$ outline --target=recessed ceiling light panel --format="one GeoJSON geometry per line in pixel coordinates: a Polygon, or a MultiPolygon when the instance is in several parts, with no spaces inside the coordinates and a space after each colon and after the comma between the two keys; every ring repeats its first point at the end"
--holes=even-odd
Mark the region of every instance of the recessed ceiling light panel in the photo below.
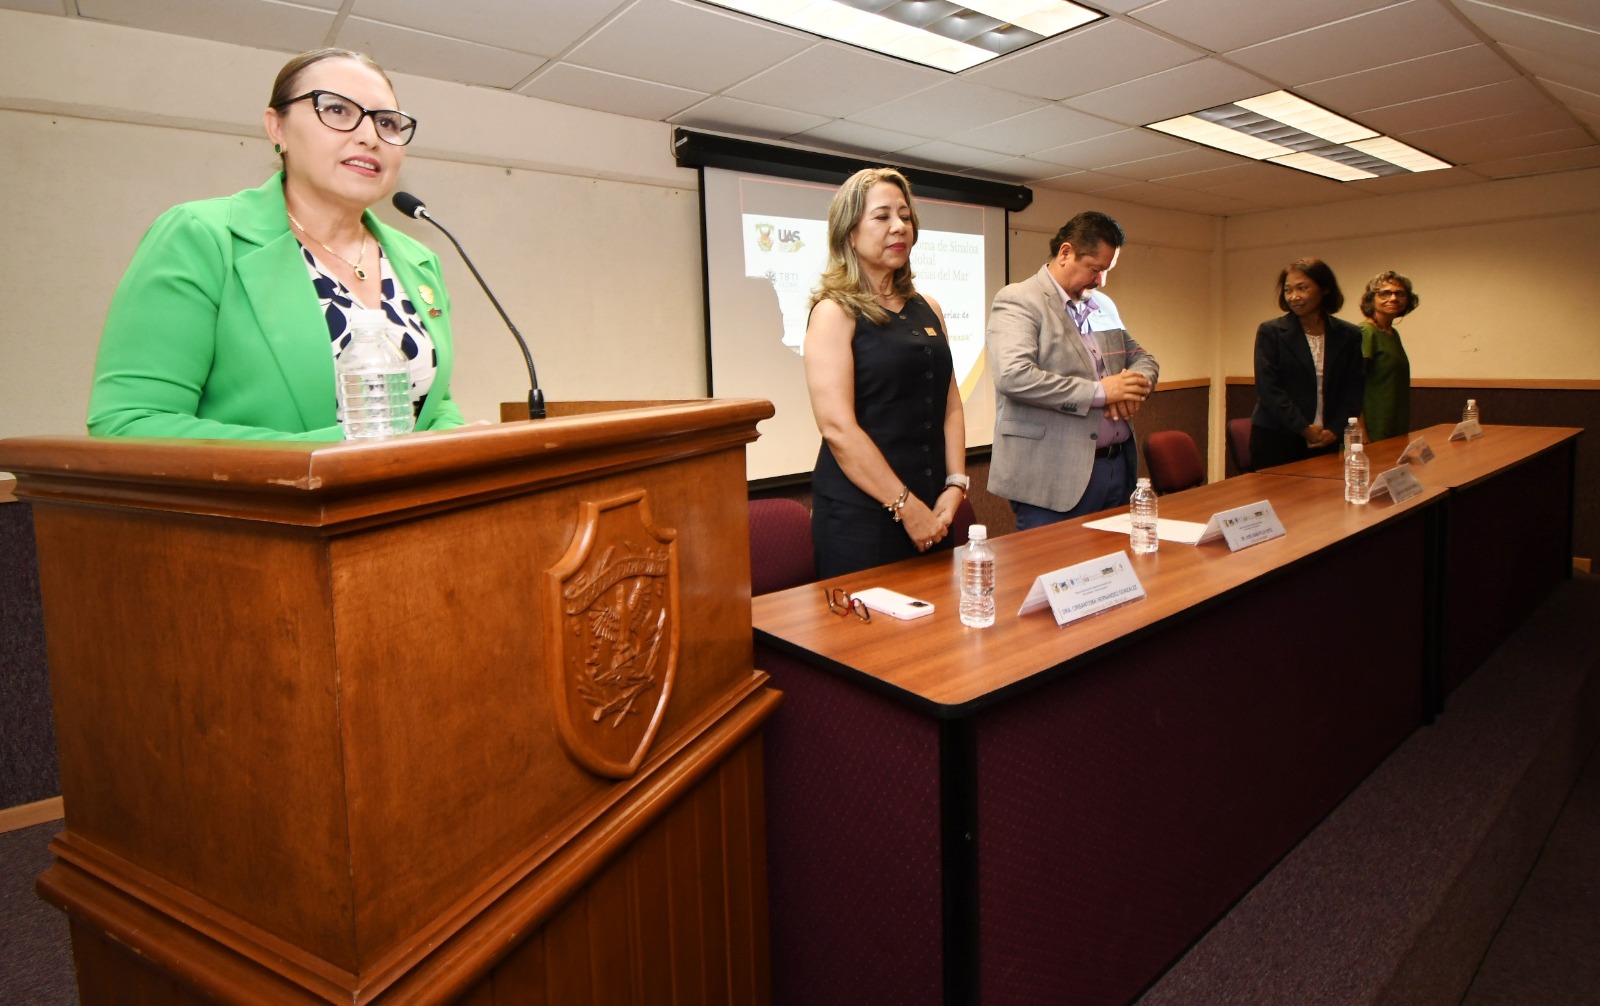
{"type": "Polygon", "coordinates": [[[1345,181],[1452,167],[1451,165],[1282,90],[1197,111],[1191,114],[1148,124],[1148,128],[1233,153],[1345,181]]]}
{"type": "Polygon", "coordinates": [[[707,0],[713,4],[854,45],[955,73],[1104,17],[1100,13],[1064,0],[977,0],[961,4],[948,0],[707,0]]]}

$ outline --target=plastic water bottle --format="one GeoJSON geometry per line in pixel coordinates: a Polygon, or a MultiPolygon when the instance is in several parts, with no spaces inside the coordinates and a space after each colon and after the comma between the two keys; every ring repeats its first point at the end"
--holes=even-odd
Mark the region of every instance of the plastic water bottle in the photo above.
{"type": "Polygon", "coordinates": [[[350,341],[337,360],[337,400],[346,439],[380,438],[411,432],[415,424],[409,365],[394,339],[395,329],[383,311],[360,310],[350,312],[350,341]]]}
{"type": "Polygon", "coordinates": [[[1344,430],[1343,449],[1343,455],[1348,456],[1352,445],[1363,443],[1363,439],[1357,417],[1350,417],[1344,430]]]}
{"type": "Polygon", "coordinates": [[[1149,554],[1157,552],[1159,548],[1158,523],[1159,501],[1149,478],[1142,477],[1137,480],[1136,489],[1130,498],[1131,546],[1134,554],[1149,554]]]}
{"type": "Polygon", "coordinates": [[[1361,443],[1351,445],[1350,453],[1345,460],[1345,500],[1350,503],[1365,504],[1369,503],[1371,476],[1369,462],[1361,443]]]}
{"type": "Polygon", "coordinates": [[[994,586],[995,582],[994,554],[988,542],[986,524],[972,524],[968,531],[969,539],[962,557],[960,615],[963,625],[976,628],[992,626],[995,620],[994,586]]]}
{"type": "Polygon", "coordinates": [[[1481,424],[1480,412],[1477,403],[1475,399],[1468,399],[1463,412],[1462,422],[1472,422],[1481,424]]]}

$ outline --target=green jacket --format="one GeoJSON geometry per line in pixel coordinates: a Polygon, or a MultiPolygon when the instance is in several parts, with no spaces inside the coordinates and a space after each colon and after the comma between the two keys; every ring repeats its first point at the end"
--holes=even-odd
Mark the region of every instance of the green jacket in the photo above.
{"type": "MultiPolygon", "coordinates": [[[[95,435],[330,441],[343,439],[336,418],[334,363],[326,322],[298,244],[289,229],[281,173],[262,186],[230,196],[178,205],[159,217],[142,240],[112,299],[98,352],[88,414],[88,431],[95,435]]],[[[437,256],[419,243],[368,214],[364,221],[385,251],[437,349],[438,371],[416,425],[419,430],[462,426],[462,415],[448,394],[453,357],[447,297],[437,256]]]]}

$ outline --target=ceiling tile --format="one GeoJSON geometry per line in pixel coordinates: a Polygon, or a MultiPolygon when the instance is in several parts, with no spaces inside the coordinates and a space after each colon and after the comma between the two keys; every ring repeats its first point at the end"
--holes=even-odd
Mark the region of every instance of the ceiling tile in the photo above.
{"type": "Polygon", "coordinates": [[[1053,105],[1048,105],[1011,118],[992,123],[951,137],[954,141],[1007,154],[1021,155],[1043,148],[1053,147],[1119,131],[1124,127],[1115,123],[1053,105]]]}
{"type": "Polygon", "coordinates": [[[156,4],[147,0],[77,0],[78,13],[83,17],[172,34],[204,38],[253,47],[299,52],[321,46],[333,23],[339,0],[306,0],[305,4],[280,3],[275,0],[165,0],[156,4]]]}
{"type": "Polygon", "coordinates": [[[1600,34],[1600,25],[1594,25],[1593,2],[1585,3],[1592,13],[1582,21],[1587,27],[1575,27],[1579,23],[1570,17],[1554,21],[1547,18],[1513,9],[1530,6],[1524,3],[1490,5],[1473,0],[1458,0],[1457,7],[1489,35],[1499,42],[1547,52],[1562,59],[1582,61],[1592,56],[1600,34]]]}
{"type": "Polygon", "coordinates": [[[1064,105],[1127,125],[1140,126],[1235,100],[1276,90],[1278,85],[1214,59],[1205,58],[1148,76],[1063,100],[1064,105]]]}
{"type": "Polygon", "coordinates": [[[1014,157],[985,165],[980,172],[984,176],[1012,182],[1025,183],[1057,176],[1061,173],[1061,166],[1027,158],[1014,157]]]}
{"type": "Polygon", "coordinates": [[[705,93],[622,76],[563,63],[550,65],[518,90],[523,94],[566,104],[652,120],[664,120],[709,96],[705,93]]]}
{"type": "Polygon", "coordinates": [[[1257,0],[1162,0],[1137,10],[1132,16],[1137,20],[1215,52],[1226,52],[1284,36],[1389,5],[1394,0],[1321,0],[1314,4],[1278,2],[1262,3],[1257,0]]]}
{"type": "Polygon", "coordinates": [[[958,134],[998,120],[1008,118],[1045,105],[1042,101],[988,87],[960,78],[947,78],[944,82],[903,98],[872,107],[848,116],[851,120],[895,130],[939,137],[958,134]]]}
{"type": "MultiPolygon", "coordinates": [[[[1547,133],[1520,134],[1497,131],[1479,136],[1475,142],[1462,142],[1456,146],[1456,157],[1445,157],[1449,162],[1472,167],[1482,163],[1534,154],[1553,154],[1559,150],[1577,150],[1583,147],[1595,147],[1595,141],[1583,127],[1574,125],[1564,130],[1551,130],[1547,133]]],[[[1496,118],[1485,118],[1484,123],[1499,122],[1496,118]]],[[[1572,118],[1563,111],[1563,115],[1570,123],[1572,118]]]]}
{"type": "Polygon", "coordinates": [[[952,169],[978,168],[1007,159],[990,151],[941,140],[936,140],[914,146],[897,152],[897,157],[913,164],[952,169]]]}
{"type": "Polygon", "coordinates": [[[1435,0],[1407,0],[1403,3],[1228,53],[1229,57],[1248,69],[1291,86],[1394,63],[1469,45],[1477,41],[1472,32],[1435,0]]]}
{"type": "Polygon", "coordinates": [[[1497,6],[1525,12],[1532,15],[1550,18],[1570,24],[1590,28],[1600,32],[1600,8],[1591,0],[1499,0],[1497,6]]]}
{"type": "Polygon", "coordinates": [[[1101,169],[1106,173],[1137,180],[1155,181],[1209,169],[1231,166],[1239,162],[1240,157],[1225,152],[1206,148],[1195,148],[1105,167],[1101,169]]]}
{"type": "MultiPolygon", "coordinates": [[[[563,0],[559,3],[441,3],[436,0],[354,0],[351,15],[394,25],[402,25],[445,36],[551,57],[562,52],[621,6],[626,6],[625,0],[563,0]]],[[[337,8],[339,0],[332,0],[326,5],[337,8]]]]}
{"type": "Polygon", "coordinates": [[[670,117],[668,121],[677,125],[726,131],[771,138],[782,138],[817,126],[828,120],[819,116],[761,105],[721,96],[713,96],[670,117]]]}
{"type": "Polygon", "coordinates": [[[1507,45],[1502,47],[1507,56],[1532,75],[1541,79],[1593,94],[1600,94],[1600,62],[1584,64],[1576,63],[1544,53],[1507,45]]]}
{"type": "Polygon", "coordinates": [[[1410,172],[1354,181],[1346,184],[1347,188],[1369,195],[1388,195],[1455,187],[1482,182],[1484,177],[1462,167],[1455,167],[1448,170],[1425,172],[1410,172]]]}
{"type": "Polygon", "coordinates": [[[881,56],[838,43],[822,43],[812,47],[726,90],[729,97],[837,118],[919,91],[948,79],[948,75],[940,71],[881,56]]]}
{"type": "Polygon", "coordinates": [[[693,6],[673,0],[640,0],[589,36],[563,57],[564,62],[706,92],[720,91],[815,44],[813,37],[768,23],[762,23],[703,6],[693,6]]]}
{"type": "Polygon", "coordinates": [[[830,148],[870,156],[878,156],[926,142],[929,138],[839,119],[793,135],[791,139],[797,142],[817,143],[830,148]]]}
{"type": "Polygon", "coordinates": [[[1554,82],[1545,82],[1546,88],[1574,114],[1600,115],[1600,91],[1582,90],[1565,86],[1554,82]]]}
{"type": "Polygon", "coordinates": [[[1036,184],[1042,187],[1087,194],[1127,185],[1126,179],[1091,171],[1072,171],[1037,180],[1036,184]]]}
{"type": "Polygon", "coordinates": [[[1165,154],[1193,150],[1194,145],[1149,130],[1129,129],[1112,134],[1035,152],[1031,155],[1037,159],[1083,169],[1092,170],[1165,154]]]}
{"type": "Polygon", "coordinates": [[[370,54],[385,68],[454,82],[507,89],[512,88],[545,63],[543,57],[351,17],[339,30],[338,45],[370,54]]]}
{"type": "Polygon", "coordinates": [[[1548,135],[1573,128],[1571,116],[1565,110],[1552,108],[1546,112],[1529,115],[1520,113],[1497,116],[1402,134],[1396,138],[1456,165],[1486,159],[1498,159],[1508,155],[1504,152],[1507,144],[1517,145],[1529,137],[1542,136],[1547,137],[1537,152],[1548,150],[1548,135]]]}
{"type": "Polygon", "coordinates": [[[1486,44],[1476,44],[1310,83],[1295,88],[1301,96],[1354,117],[1367,110],[1513,79],[1519,76],[1517,70],[1486,44]]]}
{"type": "Polygon", "coordinates": [[[1103,197],[1167,209],[1223,216],[1271,208],[1270,204],[1264,204],[1258,201],[1213,193],[1179,189],[1142,181],[1102,190],[1096,194],[1103,197]]]}
{"type": "Polygon", "coordinates": [[[1591,147],[1475,164],[1470,167],[1490,178],[1519,177],[1600,167],[1600,147],[1591,147]]]}
{"type": "Polygon", "coordinates": [[[63,13],[62,0],[0,0],[0,8],[11,9],[29,12],[59,15],[63,13]]]}
{"type": "Polygon", "coordinates": [[[1380,108],[1370,109],[1362,113],[1361,121],[1371,128],[1393,136],[1457,122],[1467,122],[1508,113],[1529,112],[1551,108],[1551,100],[1524,78],[1511,80],[1380,108]]]}
{"type": "Polygon", "coordinates": [[[964,72],[964,77],[990,86],[1053,100],[1094,91],[1149,75],[1196,59],[1202,53],[1124,20],[1103,20],[964,72]]]}

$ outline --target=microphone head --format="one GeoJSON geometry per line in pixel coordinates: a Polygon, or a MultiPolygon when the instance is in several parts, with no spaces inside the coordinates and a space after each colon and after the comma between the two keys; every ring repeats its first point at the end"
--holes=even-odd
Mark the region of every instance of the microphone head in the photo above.
{"type": "Polygon", "coordinates": [[[399,211],[409,217],[420,218],[424,216],[426,208],[422,200],[407,192],[399,191],[392,196],[392,204],[399,211]]]}

